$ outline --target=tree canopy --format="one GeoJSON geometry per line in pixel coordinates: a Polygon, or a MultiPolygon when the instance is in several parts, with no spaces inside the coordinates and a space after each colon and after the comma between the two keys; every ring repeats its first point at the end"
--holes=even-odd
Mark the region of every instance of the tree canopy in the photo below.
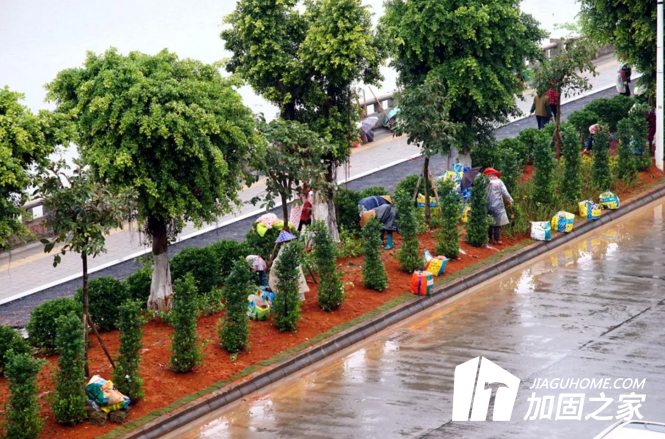
{"type": "Polygon", "coordinates": [[[0,250],[9,248],[11,236],[26,236],[27,232],[21,222],[22,207],[27,199],[26,191],[30,186],[32,178],[31,169],[35,166],[45,164],[49,155],[57,144],[65,144],[72,128],[63,123],[63,118],[43,110],[37,116],[19,102],[24,98],[23,94],[11,91],[6,87],[0,90],[0,250]]]}
{"type": "Polygon", "coordinates": [[[475,142],[477,134],[486,131],[490,124],[506,121],[508,117],[519,113],[515,103],[515,96],[520,90],[520,82],[516,75],[525,70],[525,61],[541,57],[539,42],[545,35],[533,17],[521,12],[518,0],[498,0],[490,2],[475,0],[389,0],[386,4],[386,12],[381,21],[381,31],[387,36],[393,57],[392,65],[398,72],[400,81],[405,87],[423,83],[428,76],[438,78],[446,88],[450,107],[450,121],[465,124],[458,134],[462,145],[468,147],[475,142]]]}
{"type": "Polygon", "coordinates": [[[657,18],[657,6],[655,1],[647,0],[580,0],[581,8],[580,14],[583,31],[592,39],[601,44],[613,44],[618,57],[636,68],[643,73],[643,79],[649,87],[651,95],[655,93],[656,56],[657,18]]]}

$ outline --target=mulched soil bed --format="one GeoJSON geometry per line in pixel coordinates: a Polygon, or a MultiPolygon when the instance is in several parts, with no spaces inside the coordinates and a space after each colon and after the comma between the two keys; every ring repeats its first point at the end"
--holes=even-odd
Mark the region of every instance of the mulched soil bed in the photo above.
{"type": "MultiPolygon", "coordinates": [[[[279,333],[270,321],[250,323],[250,351],[239,354],[233,362],[231,356],[220,347],[217,335],[217,323],[223,313],[200,318],[198,325],[200,340],[204,342],[205,361],[203,366],[191,373],[179,375],[169,370],[171,327],[157,319],[144,325],[144,343],[142,368],[146,397],[131,407],[130,421],[170,404],[177,400],[230,377],[248,367],[304,342],[339,325],[354,319],[409,291],[411,275],[400,271],[396,255],[402,239],[395,234],[395,249],[382,253],[389,281],[389,289],[381,293],[364,288],[362,280],[362,257],[340,259],[338,265],[346,285],[347,297],[339,310],[329,313],[322,311],[318,306],[316,298],[317,288],[308,278],[310,290],[302,308],[302,316],[296,333],[279,333]]],[[[43,415],[47,419],[41,437],[89,439],[98,437],[119,426],[108,422],[103,426],[94,426],[87,422],[71,427],[60,426],[54,420],[47,400],[54,387],[53,374],[57,366],[57,356],[46,358],[48,362],[39,375],[40,399],[43,415]]],[[[462,241],[461,248],[463,252],[457,260],[450,261],[445,270],[446,276],[458,272],[526,239],[522,237],[517,239],[503,238],[503,245],[475,249],[462,241]]],[[[91,374],[98,374],[105,378],[111,378],[111,368],[97,341],[93,338],[89,354],[91,374]]],[[[654,168],[640,176],[643,183],[620,192],[623,201],[644,190],[646,184],[652,184],[663,178],[665,174],[654,168]]],[[[114,357],[118,352],[118,331],[103,334],[104,342],[114,357]]],[[[433,252],[435,245],[434,232],[427,232],[420,237],[420,250],[428,249],[433,252]]],[[[0,377],[0,401],[6,401],[8,397],[7,380],[0,377]]],[[[4,417],[4,413],[0,413],[0,424],[4,417]]]]}

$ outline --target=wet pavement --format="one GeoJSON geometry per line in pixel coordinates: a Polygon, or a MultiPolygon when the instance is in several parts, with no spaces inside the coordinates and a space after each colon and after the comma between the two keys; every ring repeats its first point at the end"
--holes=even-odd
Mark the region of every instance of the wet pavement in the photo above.
{"type": "MultiPolygon", "coordinates": [[[[181,439],[204,438],[526,438],[590,438],[615,421],[623,406],[637,407],[638,403],[628,403],[626,395],[642,403],[637,412],[647,420],[665,422],[665,270],[664,199],[591,233],[475,289],[417,316],[296,375],[168,436],[181,439]],[[521,380],[510,422],[492,422],[492,404],[485,422],[452,422],[454,367],[480,356],[480,374],[489,360],[521,380]],[[532,405],[531,396],[542,403],[533,420],[524,420],[532,405]],[[606,403],[590,399],[602,397],[613,400],[594,418],[584,419],[606,403]],[[549,387],[554,382],[567,384],[565,390],[549,387]],[[530,389],[538,378],[541,388],[530,389]]],[[[497,406],[509,403],[500,388],[496,394],[497,406]]]]}

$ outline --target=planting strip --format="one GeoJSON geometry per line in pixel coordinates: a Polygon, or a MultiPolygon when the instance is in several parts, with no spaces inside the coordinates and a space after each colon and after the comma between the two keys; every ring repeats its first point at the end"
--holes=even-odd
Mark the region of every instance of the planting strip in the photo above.
{"type": "Polygon", "coordinates": [[[367,313],[317,336],[308,341],[249,367],[225,380],[220,381],[207,388],[174,402],[168,406],[157,410],[104,435],[99,439],[147,439],[158,438],[187,424],[198,418],[248,395],[374,334],[429,307],[441,302],[538,256],[562,245],[665,196],[665,183],[657,186],[623,205],[620,209],[603,213],[598,221],[579,221],[572,232],[565,234],[558,234],[549,242],[525,240],[488,258],[436,282],[434,290],[430,296],[420,297],[406,293],[367,313]]]}

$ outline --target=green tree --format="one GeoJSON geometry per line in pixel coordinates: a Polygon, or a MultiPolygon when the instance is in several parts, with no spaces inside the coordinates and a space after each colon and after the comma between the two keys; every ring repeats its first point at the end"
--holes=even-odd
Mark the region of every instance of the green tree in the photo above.
{"type": "Polygon", "coordinates": [[[642,79],[648,87],[648,95],[655,95],[656,57],[657,7],[656,2],[649,0],[581,0],[581,21],[584,33],[599,44],[613,44],[617,56],[643,73],[642,79]]]}
{"type": "Polygon", "coordinates": [[[562,152],[565,160],[565,164],[561,186],[561,195],[566,202],[575,203],[579,201],[582,193],[581,151],[581,143],[577,132],[571,124],[566,123],[562,129],[562,152]]]}
{"type": "Polygon", "coordinates": [[[467,151],[491,130],[491,124],[506,122],[510,116],[520,114],[515,102],[515,95],[521,94],[521,83],[516,75],[526,69],[526,60],[536,59],[543,55],[538,43],[546,35],[538,28],[538,24],[530,15],[520,12],[519,3],[514,0],[500,0],[489,2],[477,0],[388,0],[386,4],[386,13],[381,19],[380,31],[388,39],[388,46],[392,51],[392,66],[398,71],[400,83],[406,87],[424,83],[427,77],[441,81],[446,90],[449,108],[449,121],[463,125],[457,134],[458,144],[467,151]]]}
{"type": "Polygon", "coordinates": [[[419,145],[425,157],[422,174],[424,181],[425,209],[425,221],[430,225],[430,208],[429,161],[431,156],[438,154],[446,154],[455,144],[456,124],[449,122],[446,93],[443,83],[438,79],[433,79],[420,84],[406,87],[404,91],[397,95],[397,100],[400,111],[399,117],[394,129],[395,134],[400,135],[406,134],[408,138],[407,143],[419,145]]]}
{"type": "Polygon", "coordinates": [[[561,40],[559,48],[551,58],[544,59],[535,65],[532,83],[539,94],[545,93],[549,88],[553,88],[558,94],[558,101],[550,104],[557,104],[556,125],[554,137],[555,152],[559,155],[561,136],[560,130],[561,118],[561,96],[569,97],[577,95],[591,89],[591,85],[588,76],[582,76],[588,72],[595,77],[597,74],[592,60],[596,55],[597,47],[585,39],[576,39],[569,38],[561,40]]]}
{"type": "Polygon", "coordinates": [[[273,308],[275,325],[280,332],[286,332],[295,331],[300,317],[301,301],[299,295],[299,267],[302,261],[303,251],[303,245],[298,241],[291,241],[283,248],[282,252],[273,269],[277,271],[277,293],[275,299],[273,308]]]}
{"type": "Polygon", "coordinates": [[[140,374],[141,352],[143,345],[143,326],[145,319],[142,315],[142,302],[137,300],[127,300],[119,306],[119,317],[117,322],[117,326],[120,332],[120,344],[119,351],[120,355],[117,360],[116,366],[113,372],[113,381],[120,392],[127,396],[134,402],[144,397],[143,380],[140,374]]]}
{"type": "Polygon", "coordinates": [[[435,250],[437,255],[442,255],[450,259],[456,259],[459,254],[459,250],[460,230],[459,225],[461,218],[461,205],[459,199],[457,198],[452,180],[446,180],[439,186],[439,193],[440,199],[438,221],[439,228],[435,234],[437,241],[435,250]]]}
{"type": "MultiPolygon", "coordinates": [[[[609,190],[614,180],[614,177],[611,171],[609,156],[609,132],[606,128],[599,130],[594,134],[593,161],[592,176],[593,182],[597,189],[604,191],[605,190],[609,190]]],[[[605,126],[602,122],[600,126],[605,126]]]]}
{"type": "Polygon", "coordinates": [[[471,194],[469,202],[471,210],[469,214],[469,220],[466,229],[466,237],[467,241],[471,246],[478,247],[482,247],[486,245],[488,241],[488,231],[490,223],[490,219],[487,207],[488,202],[487,193],[487,187],[489,183],[489,179],[485,175],[480,175],[475,179],[471,188],[471,194]]]}
{"type": "Polygon", "coordinates": [[[226,66],[228,72],[236,73],[250,84],[256,92],[278,107],[281,119],[306,123],[329,144],[324,159],[327,168],[326,177],[329,184],[324,192],[329,212],[326,222],[334,240],[339,242],[334,202],[334,186],[337,167],[348,159],[350,146],[359,135],[354,123],[358,114],[351,88],[354,83],[376,84],[381,78],[379,68],[385,58],[382,41],[373,30],[370,11],[358,0],[316,0],[304,2],[304,6],[297,0],[239,0],[233,13],[224,18],[224,23],[231,26],[220,33],[226,48],[232,55],[226,66]]]}
{"type": "Polygon", "coordinates": [[[19,101],[25,98],[23,94],[11,91],[7,86],[0,90],[0,250],[10,249],[10,238],[24,238],[31,234],[23,225],[19,218],[26,213],[22,208],[28,197],[26,190],[31,186],[32,180],[31,170],[36,166],[45,165],[56,144],[66,144],[71,134],[66,124],[61,124],[63,117],[43,111],[35,115],[19,101]]]}
{"type": "Polygon", "coordinates": [[[61,316],[57,319],[57,330],[55,342],[56,350],[59,355],[58,362],[58,369],[56,373],[56,385],[54,397],[51,405],[56,422],[65,425],[75,425],[86,418],[85,406],[87,398],[84,389],[86,378],[86,374],[84,366],[86,362],[82,322],[74,311],[61,316]]]}
{"type": "Polygon", "coordinates": [[[373,218],[366,223],[362,230],[363,242],[363,267],[362,271],[364,287],[378,291],[383,291],[387,289],[388,285],[388,281],[379,249],[382,245],[382,241],[380,237],[381,225],[377,218],[373,218]]]}
{"type": "Polygon", "coordinates": [[[220,325],[218,331],[222,346],[226,350],[231,353],[240,352],[248,347],[249,329],[247,310],[247,304],[248,296],[253,293],[253,287],[251,274],[247,263],[244,258],[240,258],[234,262],[233,268],[226,280],[223,292],[226,303],[226,315],[224,319],[220,319],[220,325]]]}
{"type": "Polygon", "coordinates": [[[40,436],[44,423],[44,418],[40,418],[40,408],[37,393],[39,389],[37,385],[37,376],[41,368],[47,361],[39,360],[26,353],[19,354],[11,350],[5,354],[6,362],[4,374],[7,379],[9,391],[9,398],[4,405],[5,416],[3,425],[4,435],[7,439],[36,439],[40,436]]]}
{"type": "Polygon", "coordinates": [[[174,286],[175,293],[173,298],[175,303],[171,312],[171,320],[174,331],[171,336],[172,346],[172,355],[170,359],[170,368],[177,373],[187,373],[203,362],[203,355],[201,347],[199,343],[196,320],[198,312],[196,299],[198,294],[195,280],[189,272],[184,278],[177,279],[174,286]]]}
{"type": "Polygon", "coordinates": [[[411,273],[419,268],[422,264],[422,260],[420,256],[418,233],[418,215],[412,195],[403,189],[396,191],[395,198],[395,204],[398,216],[397,222],[399,226],[399,232],[402,237],[402,244],[397,254],[401,269],[408,273],[411,273]]]}
{"type": "Polygon", "coordinates": [[[337,266],[336,261],[338,250],[324,222],[315,221],[312,228],[315,234],[314,239],[314,262],[319,275],[318,292],[317,296],[319,305],[324,311],[333,311],[339,308],[345,297],[345,293],[344,286],[341,280],[337,266]]]}
{"type": "Polygon", "coordinates": [[[533,150],[535,172],[534,170],[533,181],[532,200],[543,205],[553,205],[555,201],[554,171],[556,162],[552,145],[552,140],[547,133],[542,133],[535,139],[533,150]]]}
{"type": "Polygon", "coordinates": [[[97,179],[114,188],[132,188],[136,191],[138,216],[152,242],[154,262],[149,308],[164,311],[170,308],[169,299],[172,293],[167,247],[188,220],[199,226],[204,222],[214,222],[220,215],[230,212],[239,201],[237,193],[251,178],[242,165],[257,142],[253,114],[242,103],[240,96],[234,87],[240,85],[239,80],[222,78],[217,65],[206,65],[191,59],[182,60],[165,50],[154,56],[133,52],[124,57],[113,48],[101,56],[89,52],[83,67],[61,71],[53,82],[48,85],[48,98],[57,104],[57,112],[68,115],[76,122],[79,135],[75,140],[81,155],[91,167],[97,179]]]}

